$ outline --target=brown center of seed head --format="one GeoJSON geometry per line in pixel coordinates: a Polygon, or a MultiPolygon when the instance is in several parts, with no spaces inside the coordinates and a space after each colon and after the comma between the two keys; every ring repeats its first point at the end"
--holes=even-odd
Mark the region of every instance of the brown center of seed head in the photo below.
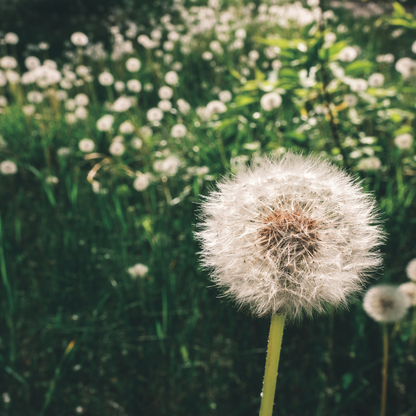
{"type": "Polygon", "coordinates": [[[267,253],[279,260],[282,260],[289,265],[308,258],[312,258],[319,248],[319,233],[317,221],[308,216],[301,208],[297,208],[290,210],[285,210],[269,208],[261,217],[263,223],[258,232],[259,244],[263,247],[265,255],[267,253]]]}
{"type": "Polygon", "coordinates": [[[379,303],[380,301],[380,305],[382,309],[382,310],[387,311],[392,309],[394,305],[394,303],[391,299],[387,298],[380,298],[379,303]]]}

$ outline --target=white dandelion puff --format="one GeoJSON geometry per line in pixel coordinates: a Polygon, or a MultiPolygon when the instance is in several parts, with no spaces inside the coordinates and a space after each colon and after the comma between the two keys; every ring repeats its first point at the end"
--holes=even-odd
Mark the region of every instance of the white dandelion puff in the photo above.
{"type": "Polygon", "coordinates": [[[270,111],[276,108],[280,107],[281,103],[282,103],[282,99],[280,95],[274,92],[270,92],[262,96],[261,101],[260,99],[260,104],[263,110],[268,111],[270,111]]]}
{"type": "Polygon", "coordinates": [[[202,244],[202,265],[212,271],[212,279],[224,294],[235,300],[239,306],[248,308],[257,316],[285,313],[289,319],[295,319],[318,312],[324,312],[325,305],[346,306],[349,297],[361,291],[371,269],[380,265],[382,256],[374,249],[383,241],[384,235],[380,227],[373,197],[364,193],[360,185],[342,170],[319,158],[288,153],[279,159],[261,158],[253,161],[251,167],[241,168],[233,178],[218,182],[218,189],[205,198],[202,204],[202,230],[196,233],[196,237],[202,244]]]}
{"type": "Polygon", "coordinates": [[[86,139],[82,139],[79,143],[79,148],[82,152],[87,153],[89,153],[93,151],[95,147],[95,145],[94,141],[88,138],[84,138],[86,139]]]}
{"type": "Polygon", "coordinates": [[[139,263],[135,265],[129,268],[128,267],[128,272],[133,280],[139,277],[141,278],[145,277],[148,272],[148,266],[139,263]]]}
{"type": "Polygon", "coordinates": [[[396,146],[400,149],[410,149],[411,145],[412,145],[413,139],[412,135],[408,133],[404,133],[395,137],[394,142],[396,146]]]}
{"type": "Polygon", "coordinates": [[[412,282],[408,282],[401,284],[398,288],[406,297],[410,306],[416,306],[416,283],[412,282]]]}
{"type": "Polygon", "coordinates": [[[363,301],[363,306],[366,312],[370,317],[379,322],[394,322],[403,318],[407,311],[409,304],[406,296],[399,290],[397,286],[389,285],[377,285],[369,289],[366,294],[363,301]]]}
{"type": "Polygon", "coordinates": [[[416,258],[409,262],[406,268],[406,272],[409,279],[416,281],[416,258]]]}
{"type": "Polygon", "coordinates": [[[0,173],[4,175],[12,175],[17,173],[17,165],[13,161],[7,160],[0,163],[0,173]]]}

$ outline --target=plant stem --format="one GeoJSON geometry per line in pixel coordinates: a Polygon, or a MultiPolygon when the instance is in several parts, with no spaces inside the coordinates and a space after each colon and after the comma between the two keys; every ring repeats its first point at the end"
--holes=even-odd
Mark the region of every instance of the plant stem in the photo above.
{"type": "Polygon", "coordinates": [[[284,327],[285,315],[274,314],[272,317],[271,322],[266,360],[265,372],[264,376],[262,396],[260,412],[260,416],[271,416],[273,408],[277,376],[283,332],[284,327]]]}
{"type": "Polygon", "coordinates": [[[384,352],[383,358],[382,381],[382,388],[381,407],[381,411],[380,416],[385,416],[386,412],[387,387],[387,381],[388,359],[388,347],[389,349],[388,337],[387,324],[383,324],[383,354],[384,352]]]}
{"type": "Polygon", "coordinates": [[[415,342],[416,336],[416,306],[414,306],[413,309],[413,313],[412,326],[409,344],[409,349],[410,349],[409,353],[410,353],[412,349],[415,342]]]}

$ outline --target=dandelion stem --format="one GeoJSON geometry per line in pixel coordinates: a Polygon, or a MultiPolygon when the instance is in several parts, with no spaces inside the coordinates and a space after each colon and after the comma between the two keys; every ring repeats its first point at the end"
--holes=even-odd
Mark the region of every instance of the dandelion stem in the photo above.
{"type": "Polygon", "coordinates": [[[380,416],[385,416],[386,412],[387,387],[387,381],[388,359],[388,348],[389,348],[387,324],[383,324],[383,350],[384,354],[383,358],[382,379],[382,390],[381,405],[381,409],[380,416]]]}
{"type": "Polygon", "coordinates": [[[416,306],[414,306],[413,309],[413,313],[412,326],[410,338],[409,345],[410,350],[412,350],[414,344],[416,339],[416,306]]]}
{"type": "Polygon", "coordinates": [[[272,317],[271,322],[268,345],[264,378],[260,412],[260,416],[271,416],[273,408],[276,384],[277,375],[284,327],[285,315],[274,314],[272,317]]]}

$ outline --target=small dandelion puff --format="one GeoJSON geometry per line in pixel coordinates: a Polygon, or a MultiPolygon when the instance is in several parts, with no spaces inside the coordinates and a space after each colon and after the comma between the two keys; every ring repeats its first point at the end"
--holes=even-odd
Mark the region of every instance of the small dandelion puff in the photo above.
{"type": "Polygon", "coordinates": [[[80,32],[76,32],[71,35],[71,42],[76,46],[83,46],[87,45],[88,41],[88,38],[84,33],[80,32]]]}
{"type": "Polygon", "coordinates": [[[395,137],[394,142],[396,146],[400,149],[410,149],[413,141],[413,139],[412,135],[408,133],[403,133],[405,134],[401,134],[395,137]]]}
{"type": "Polygon", "coordinates": [[[218,189],[205,198],[201,205],[201,231],[196,232],[196,237],[202,244],[202,265],[212,272],[212,279],[225,295],[233,299],[241,307],[248,307],[258,317],[276,314],[285,314],[291,320],[324,312],[325,305],[346,306],[349,298],[362,290],[370,271],[381,264],[381,255],[376,249],[384,239],[374,199],[371,195],[365,194],[359,183],[343,171],[326,161],[315,157],[288,153],[278,159],[270,157],[255,159],[249,167],[241,167],[231,179],[223,179],[217,184],[218,189]]]}
{"type": "Polygon", "coordinates": [[[282,99],[280,95],[274,92],[270,92],[262,96],[261,101],[260,99],[260,104],[263,110],[268,111],[270,111],[276,108],[280,107],[281,103],[282,103],[282,99]]]}
{"type": "Polygon", "coordinates": [[[0,173],[4,175],[12,175],[17,173],[17,164],[12,161],[7,160],[0,163],[0,173]]]}
{"type": "Polygon", "coordinates": [[[416,283],[412,282],[408,282],[401,284],[398,288],[406,297],[410,306],[416,306],[416,283]]]}
{"type": "Polygon", "coordinates": [[[133,280],[139,277],[141,278],[145,277],[148,272],[148,268],[146,265],[138,263],[132,267],[131,266],[128,270],[128,272],[133,280]]]}
{"type": "Polygon", "coordinates": [[[87,153],[89,153],[93,151],[95,147],[95,143],[91,139],[87,138],[83,139],[79,142],[79,148],[82,152],[87,153]]]}
{"type": "Polygon", "coordinates": [[[187,133],[187,129],[185,125],[181,124],[176,124],[178,125],[173,126],[171,130],[171,133],[172,137],[177,138],[183,138],[187,133]]]}
{"type": "Polygon", "coordinates": [[[406,268],[406,272],[409,279],[416,281],[416,259],[412,259],[408,264],[406,268]]]}
{"type": "Polygon", "coordinates": [[[369,289],[365,295],[363,302],[363,306],[366,312],[370,317],[379,322],[395,322],[403,318],[407,311],[409,304],[406,296],[399,290],[397,286],[389,285],[377,285],[369,289]]]}
{"type": "Polygon", "coordinates": [[[135,58],[129,58],[126,62],[126,69],[130,72],[135,72],[139,71],[141,67],[141,63],[139,59],[135,58]]]}

